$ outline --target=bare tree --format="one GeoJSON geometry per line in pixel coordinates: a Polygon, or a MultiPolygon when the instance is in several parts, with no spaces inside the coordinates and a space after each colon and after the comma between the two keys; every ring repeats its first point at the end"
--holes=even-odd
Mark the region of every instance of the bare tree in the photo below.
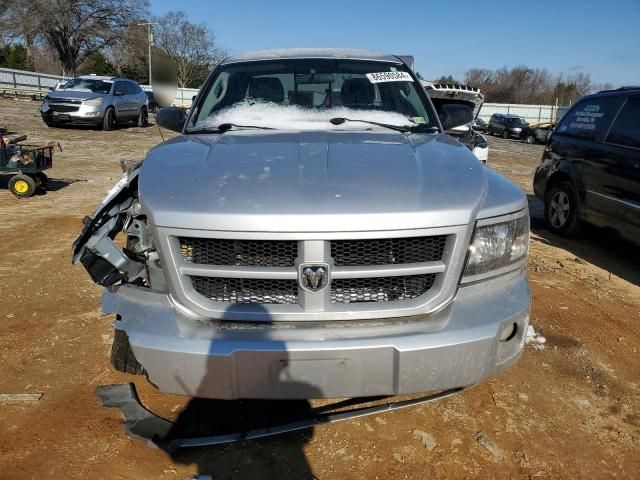
{"type": "Polygon", "coordinates": [[[454,78],[451,74],[447,75],[444,75],[435,80],[434,79],[434,83],[438,84],[455,85],[460,83],[459,81],[454,78]]]}
{"type": "Polygon", "coordinates": [[[513,103],[553,104],[557,101],[562,105],[567,105],[591,91],[590,75],[586,73],[577,73],[565,78],[562,74],[555,77],[545,68],[532,68],[525,65],[520,65],[509,68],[505,66],[496,70],[473,68],[467,71],[465,75],[465,84],[479,88],[485,93],[485,97],[488,102],[513,103]]]}
{"type": "Polygon", "coordinates": [[[477,68],[472,68],[465,73],[464,82],[467,85],[478,88],[482,90],[486,90],[493,82],[493,72],[492,70],[477,68]]]}
{"type": "Polygon", "coordinates": [[[177,84],[181,87],[193,86],[194,82],[198,79],[216,63],[220,61],[223,54],[216,46],[213,33],[203,24],[195,24],[188,21],[185,13],[181,11],[168,12],[165,16],[157,18],[156,41],[158,46],[174,65],[177,84]]]}
{"type": "Polygon", "coordinates": [[[14,34],[22,36],[27,44],[34,44],[39,40],[49,45],[57,54],[66,74],[75,74],[78,65],[90,54],[101,50],[115,41],[129,24],[140,18],[144,18],[148,10],[148,0],[5,0],[10,2],[7,8],[8,15],[12,21],[4,24],[4,30],[12,29],[14,34]]]}
{"type": "Polygon", "coordinates": [[[146,27],[135,24],[131,24],[111,43],[107,46],[106,51],[107,56],[115,67],[118,74],[133,79],[142,83],[148,83],[148,70],[147,66],[148,58],[148,36],[146,27]]]}

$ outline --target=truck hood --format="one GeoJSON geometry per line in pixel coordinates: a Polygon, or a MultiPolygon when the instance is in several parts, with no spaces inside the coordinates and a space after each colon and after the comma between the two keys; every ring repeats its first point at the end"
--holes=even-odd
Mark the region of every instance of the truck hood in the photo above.
{"type": "MultiPolygon", "coordinates": [[[[238,130],[219,135],[182,135],[151,150],[141,168],[139,182],[140,198],[153,224],[160,227],[212,230],[270,232],[330,232],[407,229],[470,224],[475,219],[487,193],[487,175],[484,168],[467,148],[444,134],[406,134],[383,131],[325,131],[319,132],[238,130]]],[[[519,191],[514,198],[522,204],[523,194],[519,191]]]]}

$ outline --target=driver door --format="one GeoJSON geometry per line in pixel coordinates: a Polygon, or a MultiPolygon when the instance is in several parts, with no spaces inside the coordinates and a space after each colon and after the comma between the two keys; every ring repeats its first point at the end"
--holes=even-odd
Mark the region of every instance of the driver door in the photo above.
{"type": "Polygon", "coordinates": [[[114,85],[113,91],[114,99],[114,107],[117,119],[123,119],[127,117],[128,113],[128,105],[126,85],[124,81],[116,81],[114,85]]]}

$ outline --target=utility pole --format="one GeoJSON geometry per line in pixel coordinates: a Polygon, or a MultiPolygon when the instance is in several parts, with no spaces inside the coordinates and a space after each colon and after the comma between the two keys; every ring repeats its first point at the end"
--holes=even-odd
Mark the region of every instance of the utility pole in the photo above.
{"type": "Polygon", "coordinates": [[[136,25],[142,26],[146,26],[148,33],[148,67],[149,85],[152,85],[152,59],[151,48],[154,42],[153,35],[153,31],[152,26],[157,24],[152,22],[143,22],[136,25]]]}

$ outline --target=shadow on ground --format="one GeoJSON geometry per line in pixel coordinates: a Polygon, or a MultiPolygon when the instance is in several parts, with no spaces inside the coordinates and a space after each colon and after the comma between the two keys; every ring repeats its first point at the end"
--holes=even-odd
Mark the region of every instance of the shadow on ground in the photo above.
{"type": "Polygon", "coordinates": [[[532,232],[539,236],[542,242],[568,251],[575,256],[634,284],[640,287],[640,248],[622,238],[614,230],[585,225],[579,237],[571,239],[560,237],[548,231],[545,226],[544,217],[544,210],[542,201],[533,195],[528,195],[532,232]]]}
{"type": "MultiPolygon", "coordinates": [[[[304,445],[310,441],[313,435],[312,429],[255,440],[249,440],[226,445],[206,447],[180,449],[172,454],[172,459],[177,463],[197,466],[198,474],[219,478],[275,479],[282,480],[293,479],[300,480],[315,479],[304,453],[304,445]]],[[[168,437],[189,438],[210,436],[262,428],[281,423],[288,423],[295,419],[308,417],[311,411],[310,403],[306,400],[278,401],[259,400],[229,401],[194,398],[178,417],[168,437]]]]}
{"type": "MultiPolygon", "coordinates": [[[[219,344],[224,346],[238,340],[232,335],[227,339],[228,332],[221,330],[210,341],[210,356],[206,358],[205,372],[193,398],[181,412],[163,441],[168,442],[174,439],[203,437],[256,430],[292,423],[310,417],[313,408],[308,400],[295,397],[318,398],[322,396],[320,391],[297,378],[291,372],[289,355],[285,344],[269,330],[263,331],[263,339],[275,353],[259,355],[260,363],[255,365],[252,371],[245,370],[238,373],[238,393],[254,389],[250,379],[269,379],[270,396],[277,398],[294,398],[293,400],[218,400],[214,399],[228,372],[221,371],[219,344]]],[[[199,474],[220,478],[299,480],[315,479],[305,455],[304,446],[313,437],[313,428],[262,439],[244,441],[221,446],[179,449],[172,453],[172,459],[177,463],[197,465],[199,474]]],[[[228,314],[243,313],[243,305],[233,305],[227,309],[228,314]]],[[[269,318],[267,310],[261,305],[254,305],[254,310],[269,318]]],[[[242,365],[239,352],[235,360],[242,365]]]]}

